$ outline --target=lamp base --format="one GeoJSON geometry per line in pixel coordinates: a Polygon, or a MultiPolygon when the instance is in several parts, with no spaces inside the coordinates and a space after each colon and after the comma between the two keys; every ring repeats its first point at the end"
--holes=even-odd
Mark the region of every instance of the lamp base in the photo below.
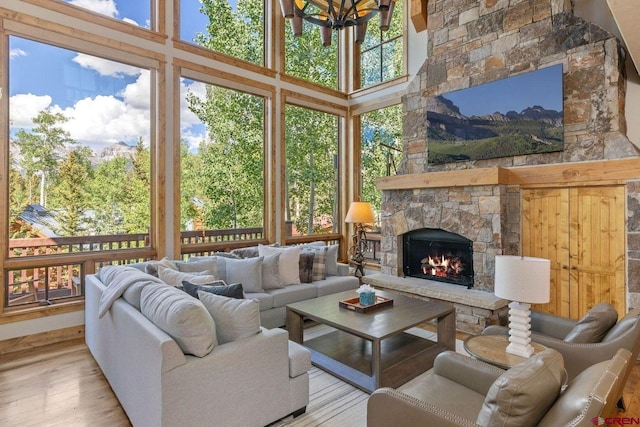
{"type": "Polygon", "coordinates": [[[506,347],[506,352],[526,358],[530,357],[534,352],[533,348],[530,344],[531,340],[530,323],[530,304],[515,302],[509,303],[509,338],[510,344],[506,347]]]}

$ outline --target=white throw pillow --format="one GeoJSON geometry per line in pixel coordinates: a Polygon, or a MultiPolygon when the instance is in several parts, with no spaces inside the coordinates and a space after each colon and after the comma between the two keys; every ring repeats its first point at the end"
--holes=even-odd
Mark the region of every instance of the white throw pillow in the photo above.
{"type": "Polygon", "coordinates": [[[172,286],[181,287],[182,285],[182,281],[188,281],[194,284],[205,284],[213,282],[218,279],[207,271],[198,273],[184,273],[179,271],[166,268],[160,265],[158,268],[159,279],[172,286]]]}
{"type": "Polygon", "coordinates": [[[202,303],[181,290],[170,286],[147,286],[142,290],[140,303],[142,314],[176,341],[184,353],[200,357],[206,356],[218,343],[216,335],[216,327],[212,317],[202,303]]]}
{"type": "Polygon", "coordinates": [[[263,257],[255,257],[257,258],[233,259],[225,259],[226,265],[226,271],[227,283],[242,283],[244,292],[263,292],[262,283],[262,279],[263,257]]]}
{"type": "Polygon", "coordinates": [[[263,245],[259,245],[259,252],[260,256],[266,256],[278,253],[280,254],[279,263],[279,271],[282,281],[285,285],[300,284],[299,269],[300,247],[294,247],[287,248],[281,247],[275,247],[263,245]]]}
{"type": "Polygon", "coordinates": [[[279,264],[280,254],[278,253],[272,255],[264,256],[263,262],[262,275],[262,287],[264,290],[275,289],[279,289],[284,287],[284,283],[279,272],[279,264]]]}
{"type": "Polygon", "coordinates": [[[175,261],[178,271],[186,273],[201,273],[207,271],[212,275],[219,278],[220,276],[218,273],[218,260],[215,258],[209,258],[207,259],[203,259],[197,262],[191,262],[175,261]]]}
{"type": "Polygon", "coordinates": [[[260,308],[258,300],[254,299],[236,299],[217,295],[202,291],[198,291],[198,295],[200,300],[204,305],[213,319],[214,319],[218,343],[223,344],[254,335],[260,332],[260,308]]]}
{"type": "Polygon", "coordinates": [[[216,277],[220,280],[226,280],[226,268],[225,257],[219,256],[191,256],[187,261],[188,264],[204,262],[204,263],[215,262],[216,264],[216,277]]]}

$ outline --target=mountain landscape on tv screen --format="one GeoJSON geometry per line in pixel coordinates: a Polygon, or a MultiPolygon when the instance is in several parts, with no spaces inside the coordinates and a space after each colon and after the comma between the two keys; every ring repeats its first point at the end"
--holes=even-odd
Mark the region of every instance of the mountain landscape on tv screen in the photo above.
{"type": "Polygon", "coordinates": [[[480,116],[464,116],[453,102],[442,96],[429,98],[427,109],[427,129],[429,153],[429,163],[437,164],[539,153],[562,151],[564,147],[563,111],[549,110],[537,105],[533,105],[519,112],[509,111],[505,113],[497,112],[480,116]]]}

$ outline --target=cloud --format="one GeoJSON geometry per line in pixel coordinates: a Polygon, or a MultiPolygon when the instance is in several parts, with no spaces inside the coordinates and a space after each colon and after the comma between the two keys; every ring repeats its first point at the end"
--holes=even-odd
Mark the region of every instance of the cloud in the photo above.
{"type": "Polygon", "coordinates": [[[135,76],[141,73],[141,69],[137,67],[131,66],[121,63],[80,53],[71,60],[84,68],[93,70],[104,76],[117,77],[121,77],[124,75],[135,76]]]}
{"type": "Polygon", "coordinates": [[[114,18],[118,17],[118,12],[115,0],[71,0],[67,3],[80,7],[114,18]]]}
{"type": "Polygon", "coordinates": [[[52,98],[47,95],[42,96],[30,94],[18,94],[10,97],[10,122],[12,128],[25,129],[31,129],[33,126],[32,119],[36,117],[41,111],[51,106],[52,98]]]}
{"type": "Polygon", "coordinates": [[[28,56],[28,55],[24,50],[17,48],[15,49],[11,49],[9,53],[9,56],[10,60],[20,56],[28,56]]]}
{"type": "Polygon", "coordinates": [[[180,81],[180,91],[181,95],[180,104],[180,117],[181,139],[187,142],[190,151],[195,152],[203,139],[206,139],[206,131],[205,127],[198,117],[190,110],[185,96],[190,93],[201,99],[205,100],[207,84],[200,82],[182,79],[180,81]]]}

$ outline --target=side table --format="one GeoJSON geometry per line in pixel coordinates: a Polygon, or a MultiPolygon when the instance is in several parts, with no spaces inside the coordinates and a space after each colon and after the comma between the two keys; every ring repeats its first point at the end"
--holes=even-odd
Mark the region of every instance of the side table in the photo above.
{"type": "MultiPolygon", "coordinates": [[[[473,357],[482,361],[504,369],[509,369],[526,358],[506,352],[509,340],[507,335],[478,335],[469,337],[464,340],[464,349],[473,357]]],[[[530,342],[534,350],[534,354],[542,351],[547,348],[539,343],[530,342]]]]}

